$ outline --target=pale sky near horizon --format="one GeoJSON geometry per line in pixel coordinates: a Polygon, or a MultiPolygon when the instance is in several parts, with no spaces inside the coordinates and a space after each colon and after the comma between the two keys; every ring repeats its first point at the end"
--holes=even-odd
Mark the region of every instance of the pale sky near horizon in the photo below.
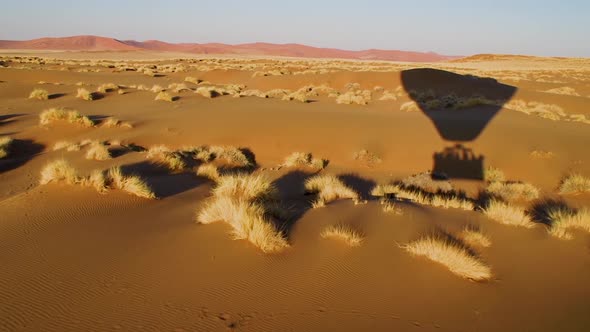
{"type": "Polygon", "coordinates": [[[355,50],[374,48],[417,51],[431,51],[448,55],[468,55],[480,53],[498,53],[590,57],[590,0],[555,0],[497,0],[493,1],[461,0],[436,1],[432,0],[354,0],[314,0],[281,1],[277,0],[215,0],[203,1],[177,0],[159,1],[155,0],[17,1],[2,0],[0,14],[0,39],[17,40],[78,35],[96,35],[122,39],[144,40],[155,39],[170,42],[216,42],[232,44],[253,42],[290,43],[355,50]]]}

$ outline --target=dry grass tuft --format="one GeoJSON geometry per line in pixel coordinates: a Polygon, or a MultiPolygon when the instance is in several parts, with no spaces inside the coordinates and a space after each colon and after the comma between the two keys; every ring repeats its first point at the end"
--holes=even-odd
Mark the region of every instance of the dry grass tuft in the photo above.
{"type": "Polygon", "coordinates": [[[117,90],[120,87],[116,84],[112,83],[106,83],[99,86],[98,85],[97,92],[101,93],[105,93],[117,90]]]}
{"type": "Polygon", "coordinates": [[[133,126],[131,123],[127,122],[119,121],[121,120],[111,117],[109,117],[101,123],[101,127],[110,128],[120,127],[129,128],[133,128],[133,126]]]}
{"type": "Polygon", "coordinates": [[[40,184],[46,184],[52,182],[65,182],[68,184],[74,184],[79,183],[80,179],[77,172],[67,161],[63,159],[59,159],[49,163],[42,169],[41,174],[40,184]]]}
{"type": "Polygon", "coordinates": [[[383,212],[398,215],[402,215],[403,211],[397,205],[395,201],[390,199],[385,198],[379,199],[382,206],[382,208],[383,212]]]}
{"type": "Polygon", "coordinates": [[[352,90],[340,95],[336,99],[337,104],[350,104],[367,105],[371,101],[372,97],[372,90],[352,90]]]}
{"type": "Polygon", "coordinates": [[[551,89],[544,91],[544,92],[548,93],[564,95],[576,96],[580,96],[579,93],[576,92],[576,90],[570,87],[564,86],[566,87],[563,87],[551,89]]]}
{"type": "Polygon", "coordinates": [[[266,253],[278,252],[286,248],[288,244],[282,233],[277,230],[269,216],[276,197],[276,190],[272,184],[261,176],[242,174],[236,174],[219,177],[217,186],[213,191],[214,196],[197,215],[197,221],[204,224],[220,221],[224,221],[232,226],[232,234],[235,239],[246,239],[266,253]]]}
{"type": "Polygon", "coordinates": [[[171,96],[168,92],[162,91],[158,93],[155,98],[156,101],[162,101],[173,102],[175,98],[176,97],[171,96]]]}
{"type": "Polygon", "coordinates": [[[46,184],[52,182],[64,182],[71,185],[76,185],[89,186],[94,188],[100,192],[104,192],[110,188],[122,190],[139,197],[153,199],[157,197],[145,182],[140,177],[133,175],[124,175],[119,167],[114,167],[110,169],[105,173],[96,169],[87,177],[80,177],[77,172],[66,160],[60,159],[49,163],[42,169],[41,174],[40,184],[46,184]]]}
{"type": "Polygon", "coordinates": [[[38,89],[34,89],[30,94],[28,98],[31,99],[43,100],[47,100],[49,99],[49,95],[48,90],[36,88],[38,89]]]}
{"type": "Polygon", "coordinates": [[[8,156],[10,151],[10,148],[13,142],[13,139],[10,137],[4,137],[0,138],[0,159],[4,158],[8,156]]]}
{"type": "Polygon", "coordinates": [[[212,181],[217,182],[221,179],[221,175],[218,169],[215,165],[211,164],[203,164],[199,166],[198,167],[196,171],[196,175],[199,176],[206,178],[212,181]]]}
{"type": "Polygon", "coordinates": [[[208,150],[212,153],[215,159],[222,159],[229,163],[238,165],[246,167],[250,167],[255,166],[254,162],[240,149],[232,146],[211,146],[208,150]]]}
{"type": "Polygon", "coordinates": [[[69,110],[62,108],[53,108],[46,110],[42,111],[40,115],[40,125],[44,126],[49,124],[55,121],[67,121],[68,123],[77,124],[87,127],[91,127],[94,126],[94,122],[86,116],[81,115],[78,111],[74,110],[69,110]]]}
{"type": "Polygon", "coordinates": [[[590,211],[586,208],[578,211],[574,211],[570,209],[562,208],[555,208],[549,210],[547,213],[551,226],[549,233],[554,236],[559,238],[568,240],[573,238],[572,229],[581,230],[590,233],[590,211]]]}
{"type": "Polygon", "coordinates": [[[323,207],[328,203],[340,199],[352,199],[356,205],[361,202],[360,199],[359,194],[347,186],[339,179],[335,176],[331,175],[317,175],[306,180],[305,185],[305,189],[307,193],[312,193],[317,194],[317,198],[312,204],[313,208],[323,207]]]}
{"type": "Polygon", "coordinates": [[[428,192],[432,193],[443,192],[450,192],[454,190],[452,184],[447,180],[439,180],[433,179],[431,172],[424,172],[407,177],[401,180],[401,183],[407,188],[416,188],[428,192]]]}
{"type": "Polygon", "coordinates": [[[361,245],[364,239],[363,234],[349,226],[340,224],[338,225],[331,225],[325,228],[321,233],[321,237],[325,239],[333,239],[341,241],[352,247],[357,247],[361,245]]]}
{"type": "Polygon", "coordinates": [[[285,160],[281,166],[288,167],[299,167],[304,166],[313,168],[318,169],[324,169],[328,162],[326,159],[319,159],[313,158],[312,154],[310,153],[295,152],[285,158],[285,160]]]}
{"type": "Polygon", "coordinates": [[[482,233],[480,229],[472,226],[468,226],[461,232],[460,236],[463,241],[471,246],[490,247],[492,243],[490,237],[482,233]]]}
{"type": "Polygon", "coordinates": [[[81,144],[75,142],[65,141],[59,141],[54,144],[53,149],[55,151],[64,149],[69,152],[74,151],[79,151],[81,148],[81,144]]]}
{"type": "Polygon", "coordinates": [[[385,185],[378,185],[373,188],[371,192],[371,196],[393,198],[396,200],[407,201],[419,204],[448,209],[449,208],[455,208],[470,211],[474,210],[475,206],[473,202],[459,194],[459,195],[454,192],[441,192],[437,194],[431,193],[415,187],[406,187],[402,184],[389,184],[385,185]]]}
{"type": "Polygon", "coordinates": [[[87,101],[91,101],[94,100],[94,96],[91,92],[84,88],[78,88],[76,98],[79,98],[87,101]]]}
{"type": "Polygon", "coordinates": [[[107,160],[112,158],[109,151],[107,146],[102,142],[98,141],[95,141],[91,142],[89,147],[85,156],[85,159],[102,161],[107,160]]]}
{"type": "Polygon", "coordinates": [[[499,198],[506,201],[523,200],[529,201],[539,198],[539,189],[532,185],[528,183],[514,182],[491,182],[486,188],[486,192],[490,194],[495,197],[499,198]]]}
{"type": "Polygon", "coordinates": [[[402,247],[412,255],[423,256],[448,268],[453,273],[464,278],[476,281],[485,281],[491,279],[492,275],[490,267],[482,262],[467,249],[454,241],[447,238],[429,236],[410,243],[402,247]]]}
{"type": "Polygon", "coordinates": [[[499,169],[489,166],[484,171],[484,180],[489,183],[506,181],[505,180],[505,174],[499,169]]]}
{"type": "Polygon", "coordinates": [[[583,176],[579,174],[571,174],[562,180],[559,189],[560,194],[574,194],[586,192],[590,192],[590,178],[583,176]]]}
{"type": "Polygon", "coordinates": [[[365,149],[360,150],[354,153],[353,158],[358,161],[362,162],[366,165],[370,167],[382,162],[382,160],[375,154],[365,149]]]}
{"type": "Polygon", "coordinates": [[[493,199],[488,202],[488,206],[483,210],[484,215],[485,215],[491,219],[506,225],[517,226],[528,228],[532,228],[535,225],[529,216],[525,213],[524,209],[518,206],[503,202],[499,200],[493,199]]]}
{"type": "Polygon", "coordinates": [[[171,171],[180,171],[184,170],[187,166],[184,160],[184,157],[181,151],[174,151],[163,145],[156,145],[158,146],[153,146],[148,150],[147,157],[149,159],[155,159],[158,163],[167,167],[171,171]]]}

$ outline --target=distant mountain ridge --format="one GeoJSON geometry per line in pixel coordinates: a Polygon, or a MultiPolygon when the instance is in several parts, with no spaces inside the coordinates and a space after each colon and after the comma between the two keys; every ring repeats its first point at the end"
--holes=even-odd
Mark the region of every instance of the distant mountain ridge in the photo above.
{"type": "Polygon", "coordinates": [[[84,51],[140,51],[145,50],[167,52],[178,52],[198,54],[225,54],[275,56],[317,58],[334,58],[366,60],[408,61],[413,62],[434,62],[450,60],[460,58],[456,56],[448,56],[430,52],[419,52],[392,50],[381,50],[373,49],[358,51],[314,47],[298,44],[292,44],[252,43],[232,45],[217,43],[171,43],[155,40],[140,41],[128,40],[121,40],[105,37],[87,35],[67,37],[44,38],[22,41],[0,40],[0,49],[47,50],[84,51]]]}

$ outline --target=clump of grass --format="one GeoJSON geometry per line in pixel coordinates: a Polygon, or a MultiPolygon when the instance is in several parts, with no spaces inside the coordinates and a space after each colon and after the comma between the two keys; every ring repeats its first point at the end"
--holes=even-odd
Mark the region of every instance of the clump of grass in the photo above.
{"type": "Polygon", "coordinates": [[[79,98],[83,100],[90,101],[94,100],[94,96],[91,92],[84,88],[78,88],[76,98],[79,98]]]}
{"type": "Polygon", "coordinates": [[[168,92],[162,91],[158,93],[155,98],[156,101],[162,101],[173,102],[175,98],[176,97],[171,96],[168,92]]]}
{"type": "Polygon", "coordinates": [[[562,87],[551,89],[544,91],[544,92],[548,93],[564,95],[576,96],[580,96],[576,91],[576,90],[570,87],[564,86],[566,87],[562,87]]]}
{"type": "Polygon", "coordinates": [[[441,192],[437,194],[434,194],[415,187],[406,187],[402,184],[389,184],[385,185],[378,185],[373,188],[370,195],[380,197],[395,198],[396,200],[409,201],[418,204],[444,208],[446,209],[453,208],[471,211],[475,208],[474,203],[470,200],[453,192],[441,192]]]}
{"type": "Polygon", "coordinates": [[[506,181],[505,180],[505,174],[500,169],[489,166],[484,171],[484,180],[489,183],[506,181]]]}
{"type": "Polygon", "coordinates": [[[500,198],[506,201],[523,200],[529,201],[539,198],[539,189],[532,185],[533,184],[518,182],[492,182],[486,187],[486,191],[493,196],[500,198]]]}
{"type": "Polygon", "coordinates": [[[198,79],[197,78],[188,76],[188,77],[185,78],[185,81],[188,82],[195,84],[198,84],[202,81],[198,79]]]}
{"type": "Polygon", "coordinates": [[[335,176],[331,175],[317,175],[306,180],[305,185],[305,189],[307,193],[317,194],[317,198],[312,204],[313,208],[323,207],[328,203],[340,199],[352,199],[356,205],[361,202],[360,199],[359,194],[349,187],[345,185],[342,181],[335,176]]]}
{"type": "Polygon", "coordinates": [[[125,191],[136,196],[144,198],[152,199],[156,198],[155,194],[143,179],[135,175],[124,175],[120,167],[116,166],[109,169],[107,173],[107,181],[113,188],[125,191]]]}
{"type": "Polygon", "coordinates": [[[213,190],[214,197],[224,196],[239,197],[251,201],[270,201],[275,199],[277,195],[277,189],[266,178],[260,175],[254,175],[238,173],[236,174],[220,177],[218,180],[217,185],[213,190]]]}
{"type": "Polygon", "coordinates": [[[341,224],[336,225],[331,225],[325,228],[321,233],[321,237],[325,239],[333,239],[341,241],[352,247],[357,247],[361,245],[364,239],[363,234],[349,226],[341,224]]]}
{"type": "Polygon", "coordinates": [[[0,159],[4,158],[8,156],[10,151],[10,148],[13,142],[13,139],[10,137],[4,137],[0,138],[0,159]]]}
{"type": "Polygon", "coordinates": [[[246,167],[250,167],[254,166],[254,162],[250,160],[246,154],[240,149],[232,146],[211,146],[208,150],[212,153],[215,159],[223,159],[229,163],[238,165],[246,167]]]}
{"type": "Polygon", "coordinates": [[[286,157],[282,165],[280,166],[289,167],[309,167],[317,169],[321,169],[325,168],[328,162],[326,159],[319,159],[313,158],[312,154],[310,153],[295,152],[290,155],[286,157]]]}
{"type": "Polygon", "coordinates": [[[353,158],[358,161],[362,162],[366,165],[370,167],[375,165],[376,164],[381,163],[382,160],[375,154],[365,149],[360,150],[354,153],[353,158]]]}
{"type": "Polygon", "coordinates": [[[53,149],[55,151],[65,149],[65,150],[70,152],[75,151],[79,151],[81,148],[81,144],[79,143],[67,141],[59,141],[54,144],[53,149]]]}
{"type": "Polygon", "coordinates": [[[118,119],[111,117],[109,117],[101,123],[101,127],[109,128],[122,127],[129,128],[133,128],[132,124],[128,122],[124,122],[118,119]]]}
{"type": "Polygon", "coordinates": [[[584,231],[590,233],[590,212],[587,208],[577,211],[565,208],[556,208],[548,210],[547,214],[551,225],[549,232],[551,235],[559,238],[568,240],[573,238],[571,231],[575,229],[584,231]]]}
{"type": "Polygon", "coordinates": [[[464,242],[472,246],[486,247],[490,247],[492,243],[490,238],[486,235],[478,228],[472,226],[468,226],[461,232],[460,236],[464,242]]]}
{"type": "Polygon", "coordinates": [[[119,87],[117,84],[111,83],[106,83],[101,85],[97,87],[97,92],[101,93],[105,93],[113,91],[119,89],[119,87]]]}
{"type": "Polygon", "coordinates": [[[159,93],[165,90],[164,89],[162,86],[155,84],[155,86],[154,84],[150,90],[151,91],[155,93],[159,93]]]}
{"type": "Polygon", "coordinates": [[[553,152],[549,151],[537,150],[535,150],[530,153],[530,157],[536,159],[550,159],[556,156],[555,155],[553,152]]]}
{"type": "Polygon", "coordinates": [[[407,112],[413,112],[420,111],[420,108],[416,102],[413,101],[409,101],[404,103],[400,106],[400,111],[407,112]]]}
{"type": "Polygon", "coordinates": [[[404,249],[413,255],[425,257],[448,268],[454,274],[467,279],[477,281],[486,281],[492,278],[491,268],[488,266],[471,253],[471,251],[455,241],[444,237],[428,236],[403,246],[404,249]]]}
{"type": "Polygon", "coordinates": [[[277,230],[269,216],[271,212],[271,206],[275,200],[276,190],[272,184],[263,177],[243,174],[236,174],[219,177],[217,186],[213,191],[213,197],[197,215],[197,221],[203,224],[207,224],[218,221],[224,221],[232,226],[232,234],[235,239],[245,239],[266,253],[278,252],[288,247],[288,243],[281,232],[277,230]]]}
{"type": "Polygon", "coordinates": [[[206,178],[212,181],[217,182],[221,179],[221,175],[218,169],[215,165],[211,164],[203,164],[199,166],[198,165],[196,172],[197,176],[205,177],[206,178]]]}
{"type": "Polygon", "coordinates": [[[384,198],[380,199],[380,201],[382,208],[383,212],[398,215],[402,215],[403,211],[397,205],[395,201],[390,199],[384,198]]]}
{"type": "Polygon", "coordinates": [[[571,174],[564,178],[561,182],[559,189],[560,194],[574,194],[586,192],[590,192],[590,178],[583,176],[580,174],[571,174]]]}
{"type": "Polygon", "coordinates": [[[371,90],[356,90],[352,91],[348,91],[340,95],[336,99],[337,104],[351,104],[366,105],[370,102],[372,97],[371,94],[371,90]]]}
{"type": "Polygon", "coordinates": [[[166,166],[169,170],[174,171],[180,171],[184,170],[187,166],[183,156],[182,152],[178,151],[174,151],[163,145],[156,145],[158,146],[153,146],[148,150],[147,157],[149,159],[154,159],[160,164],[166,166]]]}
{"type": "Polygon", "coordinates": [[[49,94],[47,90],[43,89],[35,88],[30,94],[28,98],[31,99],[44,100],[48,100],[49,98],[49,94]]]}
{"type": "Polygon", "coordinates": [[[453,191],[453,187],[449,180],[439,180],[433,179],[431,172],[424,172],[407,177],[401,180],[401,182],[405,187],[412,188],[416,188],[428,192],[432,193],[443,192],[449,192],[453,191]]]}
{"type": "Polygon", "coordinates": [[[80,177],[77,172],[66,160],[60,159],[49,163],[42,169],[41,174],[40,184],[46,184],[52,182],[64,182],[71,185],[91,186],[100,192],[104,192],[109,188],[122,190],[139,197],[153,199],[156,197],[148,185],[140,177],[133,175],[124,175],[120,167],[114,167],[105,172],[99,170],[95,170],[87,177],[80,177]]]}
{"type": "Polygon", "coordinates": [[[77,172],[67,161],[63,159],[59,159],[49,163],[42,169],[41,174],[40,184],[46,184],[52,182],[64,182],[68,184],[75,184],[79,182],[80,178],[77,172]]]}
{"type": "Polygon", "coordinates": [[[40,125],[44,126],[49,124],[55,121],[67,121],[68,123],[77,124],[87,127],[91,127],[94,126],[94,122],[86,116],[81,115],[78,111],[74,110],[70,110],[62,108],[51,108],[44,111],[40,113],[40,125]]]}
{"type": "Polygon", "coordinates": [[[107,146],[102,142],[98,141],[94,141],[92,142],[91,142],[86,154],[85,159],[102,161],[107,160],[112,158],[109,151],[107,146]]]}
{"type": "Polygon", "coordinates": [[[488,202],[488,205],[483,210],[484,215],[491,219],[506,225],[517,226],[528,228],[532,228],[535,225],[531,219],[529,215],[527,215],[523,208],[518,206],[495,199],[493,199],[488,202]]]}

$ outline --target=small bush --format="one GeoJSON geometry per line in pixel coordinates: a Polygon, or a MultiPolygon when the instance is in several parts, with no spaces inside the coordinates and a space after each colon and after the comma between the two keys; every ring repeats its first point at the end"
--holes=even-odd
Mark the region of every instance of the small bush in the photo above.
{"type": "Polygon", "coordinates": [[[309,167],[317,169],[322,169],[326,167],[328,161],[324,159],[319,159],[313,158],[312,154],[310,153],[295,152],[285,158],[285,160],[281,166],[288,167],[309,167]]]}
{"type": "Polygon", "coordinates": [[[500,198],[506,201],[523,200],[529,201],[539,198],[539,191],[536,187],[531,184],[527,183],[515,182],[492,182],[487,186],[486,191],[493,196],[500,198]]]}
{"type": "Polygon", "coordinates": [[[91,92],[84,88],[78,88],[76,98],[79,98],[87,101],[91,101],[94,100],[94,96],[91,92]]]}
{"type": "Polygon", "coordinates": [[[467,249],[454,241],[444,238],[429,236],[402,246],[405,250],[414,255],[425,257],[448,268],[453,273],[464,278],[476,281],[485,281],[491,279],[492,275],[490,267],[482,262],[467,249]]]}
{"type": "Polygon", "coordinates": [[[96,160],[100,161],[107,160],[112,158],[109,151],[107,146],[102,142],[98,141],[93,141],[90,145],[88,149],[85,158],[91,160],[96,160]]]}
{"type": "Polygon", "coordinates": [[[528,228],[534,227],[534,224],[529,216],[525,212],[521,207],[500,201],[500,200],[493,199],[488,202],[488,205],[483,211],[484,214],[491,219],[506,225],[517,226],[528,228]]]}
{"type": "Polygon", "coordinates": [[[347,186],[338,178],[332,175],[317,175],[306,180],[305,187],[306,192],[317,194],[317,198],[312,204],[314,208],[323,207],[328,203],[338,199],[352,199],[356,204],[360,203],[359,194],[347,186]]]}
{"type": "Polygon", "coordinates": [[[158,93],[155,98],[156,101],[162,101],[173,102],[175,99],[175,97],[171,96],[169,93],[162,91],[158,93]]]}
{"type": "Polygon", "coordinates": [[[4,137],[0,138],[0,159],[4,158],[8,156],[10,151],[10,148],[13,142],[13,139],[10,137],[4,137]]]}
{"type": "Polygon", "coordinates": [[[575,211],[564,208],[556,208],[549,210],[547,214],[549,218],[551,226],[549,233],[552,235],[561,239],[572,239],[573,237],[571,230],[575,229],[584,231],[590,233],[590,210],[586,209],[586,208],[579,211],[575,211]]]}
{"type": "Polygon", "coordinates": [[[50,99],[49,98],[49,94],[47,90],[43,89],[39,89],[37,88],[32,91],[29,96],[29,99],[46,100],[50,99]]]}
{"type": "Polygon", "coordinates": [[[340,224],[341,225],[331,225],[325,228],[321,233],[321,237],[327,239],[334,239],[339,240],[343,242],[352,247],[356,247],[361,245],[364,239],[362,234],[349,226],[340,224]]]}
{"type": "Polygon", "coordinates": [[[81,115],[78,111],[74,110],[70,110],[62,108],[51,108],[40,113],[40,125],[44,126],[49,124],[55,121],[67,121],[68,123],[77,124],[81,125],[85,127],[90,127],[94,126],[94,122],[86,116],[81,115]]]}
{"type": "Polygon", "coordinates": [[[583,176],[579,174],[571,174],[562,180],[559,189],[560,194],[573,194],[586,192],[590,192],[590,178],[583,176]]]}

